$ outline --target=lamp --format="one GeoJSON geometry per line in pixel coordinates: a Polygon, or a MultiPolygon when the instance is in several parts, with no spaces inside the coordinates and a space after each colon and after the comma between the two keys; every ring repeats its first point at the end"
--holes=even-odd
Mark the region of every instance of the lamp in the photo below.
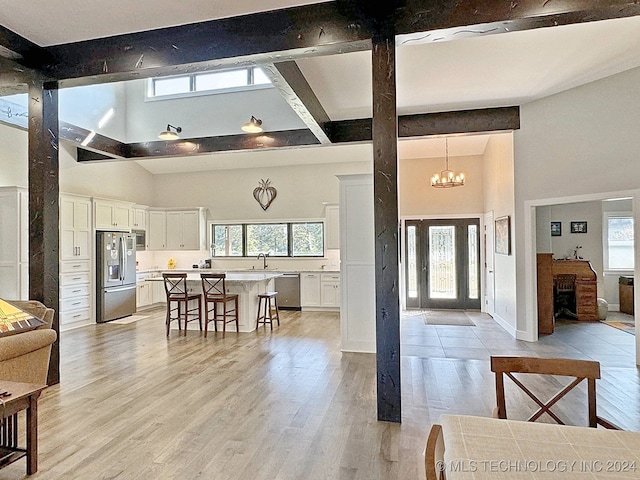
{"type": "Polygon", "coordinates": [[[243,131],[247,132],[248,133],[257,133],[262,132],[262,120],[258,119],[257,119],[253,116],[252,115],[250,121],[246,123],[241,127],[243,131]]]}
{"type": "Polygon", "coordinates": [[[182,128],[180,127],[175,127],[169,124],[167,124],[167,129],[159,134],[159,138],[163,140],[174,140],[179,138],[177,134],[182,132],[182,128]],[[175,132],[171,130],[171,129],[175,130],[175,132]]]}
{"type": "Polygon", "coordinates": [[[445,138],[445,150],[446,168],[439,173],[441,174],[435,174],[431,179],[431,186],[438,188],[448,188],[462,186],[465,184],[465,177],[463,173],[457,174],[453,171],[449,169],[448,140],[449,139],[445,138]]]}

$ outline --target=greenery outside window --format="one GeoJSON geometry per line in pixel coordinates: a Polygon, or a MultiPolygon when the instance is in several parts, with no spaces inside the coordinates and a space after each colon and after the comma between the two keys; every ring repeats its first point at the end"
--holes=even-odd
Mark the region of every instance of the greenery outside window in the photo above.
{"type": "Polygon", "coordinates": [[[634,223],[632,213],[625,213],[617,212],[606,214],[604,220],[604,243],[604,254],[605,270],[634,270],[634,223]]]}
{"type": "Polygon", "coordinates": [[[271,256],[280,257],[324,257],[324,223],[320,222],[293,222],[237,224],[211,224],[211,257],[255,257],[261,253],[267,253],[271,256]]]}

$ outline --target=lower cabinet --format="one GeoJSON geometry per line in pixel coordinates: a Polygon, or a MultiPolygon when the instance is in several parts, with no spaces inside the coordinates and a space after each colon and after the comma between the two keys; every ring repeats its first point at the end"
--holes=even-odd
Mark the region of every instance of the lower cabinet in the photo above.
{"type": "Polygon", "coordinates": [[[82,322],[88,322],[92,319],[91,312],[91,288],[90,261],[80,261],[75,262],[65,261],[60,263],[60,308],[59,321],[61,326],[82,322]]]}
{"type": "Polygon", "coordinates": [[[340,274],[327,274],[323,273],[321,276],[321,306],[326,307],[340,307],[340,274]]]}
{"type": "Polygon", "coordinates": [[[340,307],[340,273],[321,273],[303,272],[300,276],[300,285],[301,305],[303,309],[312,309],[316,308],[321,310],[328,309],[334,310],[340,307]]]}
{"type": "Polygon", "coordinates": [[[136,283],[136,307],[139,309],[150,305],[153,303],[152,299],[152,295],[153,283],[145,281],[141,281],[136,283]]]}

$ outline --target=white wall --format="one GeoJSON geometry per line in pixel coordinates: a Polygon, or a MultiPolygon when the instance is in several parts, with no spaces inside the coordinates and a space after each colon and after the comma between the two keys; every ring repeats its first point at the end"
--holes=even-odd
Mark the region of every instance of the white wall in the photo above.
{"type": "Polygon", "coordinates": [[[127,143],[157,140],[157,135],[166,128],[167,124],[181,127],[184,131],[179,135],[183,138],[205,137],[213,135],[226,135],[243,134],[241,127],[244,123],[248,122],[252,115],[262,120],[264,131],[282,130],[306,128],[303,122],[282,98],[281,94],[274,88],[240,92],[151,101],[143,101],[146,87],[146,80],[126,82],[127,98],[127,143]],[[272,122],[278,119],[277,128],[272,122]]]}
{"type": "MultiPolygon", "coordinates": [[[[513,135],[509,133],[491,135],[484,154],[484,212],[493,212],[493,220],[506,216],[511,217],[511,233],[512,239],[510,255],[495,254],[494,258],[495,310],[494,319],[512,334],[516,336],[516,303],[515,262],[517,250],[513,238],[517,221],[514,214],[514,168],[513,135]]],[[[486,250],[493,249],[492,245],[488,245],[486,250]]],[[[491,224],[485,228],[495,228],[491,224]]]]}
{"type": "MultiPolygon", "coordinates": [[[[75,149],[63,141],[60,146],[59,155],[60,174],[59,183],[61,192],[126,200],[147,205],[153,200],[153,175],[132,161],[116,162],[100,162],[85,164],[75,162],[75,149]]],[[[0,186],[28,186],[28,136],[26,131],[13,127],[0,124],[0,186]]]]}
{"type": "Polygon", "coordinates": [[[447,189],[437,189],[430,186],[430,178],[445,168],[445,158],[405,159],[401,159],[399,163],[399,208],[400,216],[404,218],[411,217],[417,218],[432,215],[440,215],[444,217],[461,214],[478,214],[483,212],[483,156],[468,156],[464,157],[450,157],[449,161],[451,170],[465,173],[466,181],[464,187],[447,189]]]}
{"type": "MultiPolygon", "coordinates": [[[[562,197],[596,196],[619,191],[633,191],[640,187],[640,163],[637,159],[640,148],[640,137],[637,132],[640,121],[640,69],[635,69],[522,106],[520,107],[521,129],[514,133],[516,220],[515,224],[516,252],[524,252],[527,233],[535,235],[525,224],[530,215],[528,206],[562,197]]],[[[533,291],[526,286],[533,276],[531,269],[531,258],[527,259],[527,255],[517,255],[518,330],[525,329],[531,320],[527,318],[527,297],[533,291]]]]}

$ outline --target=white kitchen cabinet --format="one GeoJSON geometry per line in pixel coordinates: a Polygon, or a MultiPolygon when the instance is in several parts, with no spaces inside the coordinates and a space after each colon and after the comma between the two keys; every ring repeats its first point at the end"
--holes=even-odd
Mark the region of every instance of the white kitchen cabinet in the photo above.
{"type": "Polygon", "coordinates": [[[138,309],[147,306],[151,305],[153,302],[153,286],[151,282],[142,281],[136,283],[136,306],[138,309]]]}
{"type": "Polygon", "coordinates": [[[146,231],[147,226],[146,225],[147,207],[138,205],[134,205],[136,206],[132,206],[129,212],[130,218],[130,223],[131,229],[135,230],[146,231]]]}
{"type": "Polygon", "coordinates": [[[321,307],[331,307],[340,308],[340,273],[321,273],[321,282],[320,286],[321,292],[321,307]]]}
{"type": "Polygon", "coordinates": [[[202,208],[195,209],[173,210],[149,210],[148,219],[148,226],[149,250],[206,250],[206,209],[202,208]]]}
{"type": "Polygon", "coordinates": [[[335,205],[327,205],[325,208],[325,245],[326,249],[339,249],[340,247],[339,211],[339,206],[335,205]]]}
{"type": "Polygon", "coordinates": [[[167,211],[166,215],[167,239],[167,250],[199,250],[201,247],[201,236],[204,232],[200,220],[201,214],[200,210],[188,210],[184,211],[167,211]]]}
{"type": "Polygon", "coordinates": [[[304,310],[305,307],[319,307],[321,304],[320,275],[321,274],[317,273],[302,272],[300,275],[300,294],[301,306],[304,310]]]}
{"type": "Polygon", "coordinates": [[[59,317],[61,326],[90,323],[93,317],[92,309],[94,289],[92,279],[93,253],[93,228],[92,203],[89,197],[67,194],[60,194],[60,280],[59,284],[60,298],[60,308],[59,317]]]}
{"type": "Polygon", "coordinates": [[[60,261],[66,261],[87,260],[91,258],[92,245],[91,200],[87,197],[64,194],[60,195],[60,261]]]}
{"type": "Polygon", "coordinates": [[[152,302],[153,304],[162,303],[166,303],[166,294],[164,285],[164,281],[147,281],[145,282],[151,286],[152,302]]]}
{"type": "Polygon", "coordinates": [[[129,231],[131,227],[130,224],[130,211],[132,204],[128,202],[123,202],[114,200],[100,199],[94,199],[95,230],[108,230],[129,231]]]}
{"type": "Polygon", "coordinates": [[[148,228],[146,237],[148,250],[166,250],[166,212],[162,210],[149,210],[148,215],[148,228]]]}
{"type": "Polygon", "coordinates": [[[28,285],[29,241],[28,222],[28,193],[26,189],[17,187],[1,187],[0,192],[0,298],[23,300],[27,300],[29,296],[28,285]]]}

